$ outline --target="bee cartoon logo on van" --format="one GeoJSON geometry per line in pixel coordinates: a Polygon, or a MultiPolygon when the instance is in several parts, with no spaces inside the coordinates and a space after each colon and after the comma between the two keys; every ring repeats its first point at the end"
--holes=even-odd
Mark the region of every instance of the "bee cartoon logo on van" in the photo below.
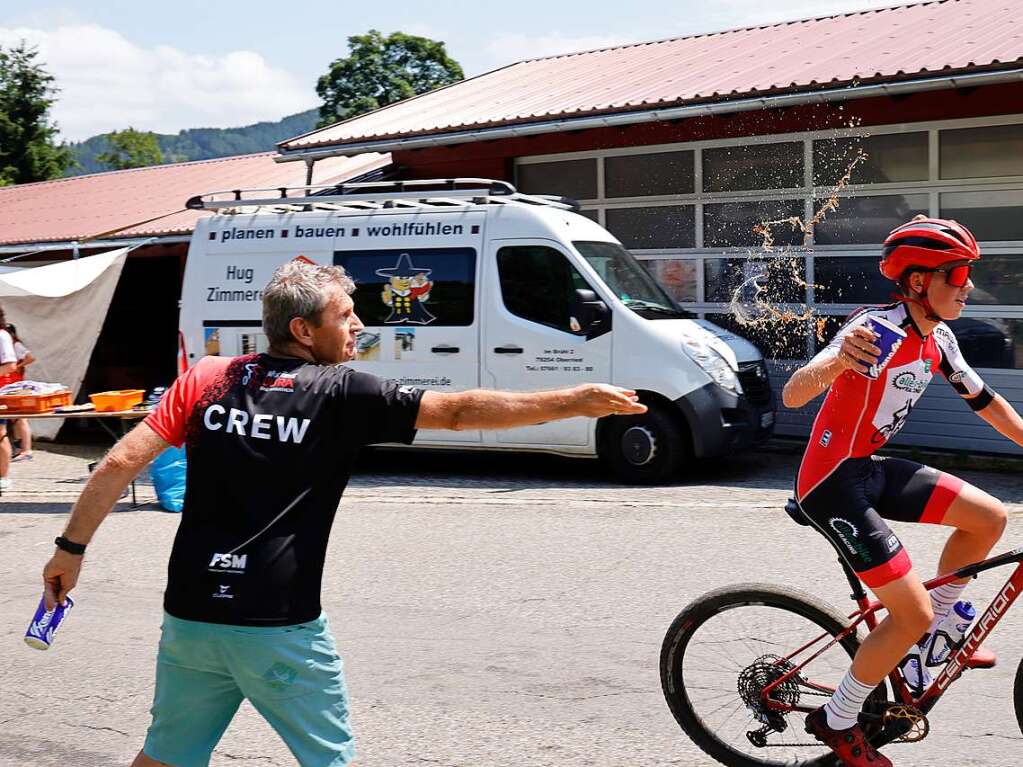
{"type": "Polygon", "coordinates": [[[428,301],[434,283],[429,279],[432,269],[414,265],[408,253],[402,253],[394,266],[375,270],[376,275],[389,279],[382,289],[381,298],[384,304],[390,308],[390,313],[384,321],[387,325],[402,324],[428,325],[437,318],[428,311],[424,304],[428,301]]]}

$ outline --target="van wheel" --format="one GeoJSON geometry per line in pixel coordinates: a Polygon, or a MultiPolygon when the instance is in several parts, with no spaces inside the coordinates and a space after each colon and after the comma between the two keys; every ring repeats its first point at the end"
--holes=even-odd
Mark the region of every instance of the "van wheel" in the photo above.
{"type": "Polygon", "coordinates": [[[662,408],[656,405],[648,405],[647,413],[635,416],[612,416],[605,419],[598,448],[598,456],[605,466],[621,480],[631,484],[656,484],[670,481],[677,476],[689,453],[686,437],[677,421],[662,408]]]}

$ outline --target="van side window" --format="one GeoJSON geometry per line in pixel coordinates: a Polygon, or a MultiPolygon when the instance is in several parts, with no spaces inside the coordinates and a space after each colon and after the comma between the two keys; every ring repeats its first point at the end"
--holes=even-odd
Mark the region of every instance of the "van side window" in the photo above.
{"type": "Polygon", "coordinates": [[[476,268],[476,251],[472,248],[410,248],[361,251],[338,251],[334,253],[333,263],[343,267],[357,286],[353,298],[357,315],[367,327],[401,326],[468,326],[473,324],[476,268]]]}
{"type": "Polygon", "coordinates": [[[512,313],[522,318],[571,333],[570,316],[576,289],[591,289],[588,283],[562,253],[552,248],[538,245],[505,246],[498,250],[497,261],[500,284],[504,305],[512,313]]]}

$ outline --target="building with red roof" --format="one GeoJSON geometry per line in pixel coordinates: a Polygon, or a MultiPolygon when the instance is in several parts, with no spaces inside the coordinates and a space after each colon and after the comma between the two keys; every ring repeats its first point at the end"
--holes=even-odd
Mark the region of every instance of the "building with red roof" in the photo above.
{"type": "MultiPolygon", "coordinates": [[[[978,287],[956,329],[971,360],[990,384],[1018,404],[1023,403],[1023,27],[1014,0],[941,0],[522,61],[280,143],[281,160],[309,161],[370,151],[389,152],[405,177],[474,176],[511,180],[521,191],[570,196],[622,241],[687,309],[753,339],[772,360],[776,387],[816,350],[851,310],[865,303],[888,302],[892,287],[876,270],[881,242],[892,228],[919,212],[958,219],[976,232],[985,255],[976,272],[978,287]],[[741,325],[733,308],[754,299],[751,279],[758,276],[763,298],[781,313],[813,320],[741,325]],[[810,221],[860,154],[839,197],[839,205],[807,234],[787,221],[810,221]],[[757,223],[774,220],[772,250],[766,250],[757,223]]],[[[971,414],[948,387],[933,386],[898,439],[910,444],[1022,453],[971,414]]],[[[806,434],[813,407],[798,413],[779,411],[779,433],[806,434]]]]}

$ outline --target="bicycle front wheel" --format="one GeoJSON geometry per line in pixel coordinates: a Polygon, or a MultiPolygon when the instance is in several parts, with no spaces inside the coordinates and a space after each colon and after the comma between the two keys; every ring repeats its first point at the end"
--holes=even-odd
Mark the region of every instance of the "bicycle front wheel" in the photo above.
{"type": "MultiPolygon", "coordinates": [[[[679,725],[703,751],[729,767],[800,765],[835,765],[835,760],[828,748],[803,731],[804,713],[796,710],[774,711],[764,706],[761,693],[766,686],[822,648],[849,625],[838,612],[808,594],[793,589],[751,584],[715,590],[694,601],[677,616],[663,639],[660,666],[662,688],[668,704],[679,725]],[[786,659],[819,637],[824,638],[790,660],[786,659]]],[[[799,673],[776,688],[771,697],[789,707],[817,707],[824,704],[847,670],[860,642],[854,631],[808,663],[799,673]]],[[[872,694],[867,706],[880,709],[888,698],[884,682],[872,694]]]]}

